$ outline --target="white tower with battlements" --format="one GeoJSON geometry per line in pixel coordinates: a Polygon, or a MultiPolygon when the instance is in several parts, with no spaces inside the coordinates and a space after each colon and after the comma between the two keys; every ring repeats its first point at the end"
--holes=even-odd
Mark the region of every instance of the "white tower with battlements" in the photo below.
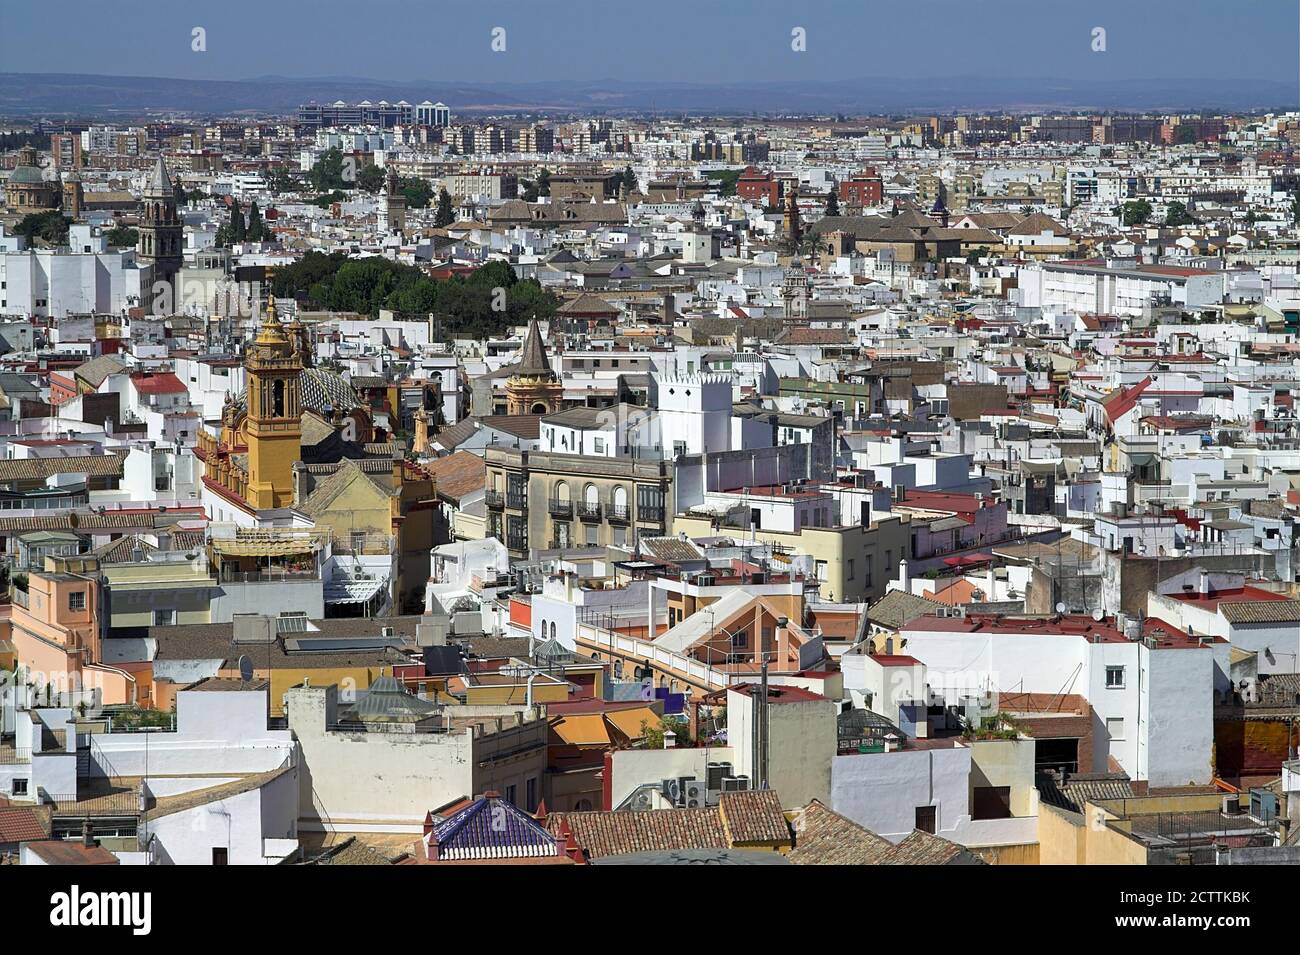
{"type": "Polygon", "coordinates": [[[731,451],[732,385],[730,376],[717,374],[674,374],[655,374],[660,427],[665,456],[674,457],[678,454],[731,451]]]}

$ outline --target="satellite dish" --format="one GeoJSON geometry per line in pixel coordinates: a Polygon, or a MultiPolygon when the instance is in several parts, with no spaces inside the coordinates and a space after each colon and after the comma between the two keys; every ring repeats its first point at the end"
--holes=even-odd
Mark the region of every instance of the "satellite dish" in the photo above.
{"type": "Polygon", "coordinates": [[[1056,613],[1061,614],[1066,613],[1067,609],[1065,602],[1058,602],[1055,607],[1056,613]]]}
{"type": "Polygon", "coordinates": [[[1097,609],[1092,612],[1092,619],[1097,622],[1101,622],[1104,618],[1104,613],[1101,609],[1097,609]]]}
{"type": "Polygon", "coordinates": [[[252,660],[246,655],[241,655],[238,660],[238,664],[240,675],[240,679],[244,682],[252,682],[254,674],[252,660]]]}

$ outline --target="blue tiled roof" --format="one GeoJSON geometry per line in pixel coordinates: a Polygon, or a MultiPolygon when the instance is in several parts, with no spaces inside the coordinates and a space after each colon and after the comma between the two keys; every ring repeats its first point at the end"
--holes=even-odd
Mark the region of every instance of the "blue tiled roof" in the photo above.
{"type": "Polygon", "coordinates": [[[458,859],[487,859],[554,856],[559,854],[557,838],[530,816],[506,800],[496,796],[486,796],[478,799],[434,828],[430,842],[433,858],[441,860],[458,859]]]}

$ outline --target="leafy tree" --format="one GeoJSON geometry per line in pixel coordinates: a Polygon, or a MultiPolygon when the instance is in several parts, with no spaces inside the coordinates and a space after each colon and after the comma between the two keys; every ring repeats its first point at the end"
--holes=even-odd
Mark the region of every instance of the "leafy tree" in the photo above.
{"type": "Polygon", "coordinates": [[[401,178],[399,182],[399,190],[405,196],[407,208],[418,209],[427,208],[433,197],[432,188],[428,181],[421,178],[401,178]]]}
{"type": "Polygon", "coordinates": [[[384,170],[374,164],[365,166],[358,174],[356,183],[357,187],[368,193],[375,194],[385,187],[386,177],[384,170]]]}
{"type": "Polygon", "coordinates": [[[526,202],[536,202],[539,197],[539,189],[535,180],[525,179],[520,179],[520,185],[522,189],[519,197],[526,202]]]}
{"type": "Polygon", "coordinates": [[[133,247],[138,244],[138,231],[133,228],[119,225],[106,233],[105,238],[110,246],[122,248],[133,247]]]}
{"type": "Polygon", "coordinates": [[[466,277],[456,276],[441,280],[430,277],[419,268],[376,257],[353,261],[340,252],[328,256],[312,251],[291,265],[276,271],[273,283],[276,296],[299,296],[305,291],[307,299],[320,308],[374,315],[382,308],[406,313],[435,315],[443,337],[485,337],[496,335],[534,315],[545,319],[553,314],[559,302],[534,280],[520,281],[508,263],[494,260],[466,277]],[[504,311],[498,311],[494,306],[500,304],[499,287],[506,290],[504,311]]]}
{"type": "Polygon", "coordinates": [[[1152,212],[1152,207],[1145,198],[1124,203],[1119,209],[1119,215],[1124,226],[1134,226],[1147,223],[1150,219],[1152,212]]]}
{"type": "Polygon", "coordinates": [[[719,184],[719,193],[723,196],[734,196],[736,192],[736,186],[742,170],[713,170],[706,174],[708,178],[717,180],[719,184]]]}
{"type": "Polygon", "coordinates": [[[1179,226],[1191,224],[1195,221],[1187,211],[1184,203],[1178,201],[1174,201],[1169,204],[1166,215],[1165,224],[1169,226],[1179,226]]]}
{"type": "Polygon", "coordinates": [[[316,189],[321,192],[328,192],[334,190],[342,190],[354,188],[355,184],[344,179],[344,163],[342,153],[338,148],[331,148],[325,152],[312,168],[309,174],[309,180],[316,189]]]}
{"type": "Polygon", "coordinates": [[[264,177],[270,191],[275,194],[281,194],[295,190],[297,186],[297,181],[287,168],[275,167],[268,171],[264,177]]]}
{"type": "Polygon", "coordinates": [[[549,170],[543,167],[538,174],[537,183],[539,196],[549,197],[551,193],[550,188],[550,175],[549,170]]]}
{"type": "Polygon", "coordinates": [[[246,230],[246,238],[250,241],[259,242],[264,240],[267,236],[267,231],[256,202],[254,200],[250,206],[246,230]]]}
{"type": "Polygon", "coordinates": [[[244,216],[237,199],[232,200],[228,222],[218,229],[215,241],[218,246],[226,247],[239,242],[245,241],[248,237],[247,225],[244,216]]]}
{"type": "Polygon", "coordinates": [[[347,196],[341,191],[335,190],[321,195],[320,195],[311,200],[312,204],[316,205],[322,208],[328,208],[332,203],[346,200],[347,196]]]}
{"type": "Polygon", "coordinates": [[[435,226],[440,227],[444,227],[452,223],[455,219],[455,215],[452,202],[452,198],[445,188],[441,188],[438,197],[438,204],[435,216],[435,226]]]}
{"type": "Polygon", "coordinates": [[[637,176],[629,163],[623,171],[621,175],[621,184],[626,187],[627,192],[630,193],[637,190],[639,185],[637,176]]]}
{"type": "Polygon", "coordinates": [[[679,717],[665,717],[659,725],[654,725],[644,719],[640,726],[642,739],[647,749],[664,749],[666,732],[670,731],[675,734],[675,743],[677,747],[689,746],[691,742],[688,721],[679,717]]]}
{"type": "Polygon", "coordinates": [[[45,212],[28,214],[16,225],[15,232],[25,237],[29,243],[38,239],[53,245],[61,245],[67,242],[70,222],[57,210],[50,210],[45,212]]]}
{"type": "Polygon", "coordinates": [[[836,185],[832,182],[825,208],[825,216],[840,216],[840,210],[836,185]]]}

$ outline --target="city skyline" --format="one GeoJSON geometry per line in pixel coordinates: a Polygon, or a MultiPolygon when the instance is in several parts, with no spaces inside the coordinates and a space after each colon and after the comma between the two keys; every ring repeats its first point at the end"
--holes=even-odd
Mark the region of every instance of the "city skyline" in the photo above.
{"type": "Polygon", "coordinates": [[[76,0],[63,6],[80,29],[67,30],[68,18],[52,20],[35,5],[6,9],[0,50],[8,72],[48,72],[55,61],[66,72],[122,76],[228,80],[357,78],[406,83],[464,80],[483,85],[557,81],[671,81],[716,84],[797,81],[850,81],[864,77],[1013,79],[1052,76],[1064,81],[1204,80],[1207,90],[1228,77],[1289,84],[1300,101],[1300,56],[1297,52],[1297,6],[1285,0],[1246,0],[1228,7],[1203,0],[1181,3],[1158,0],[1137,7],[1114,0],[1067,8],[1015,0],[978,4],[931,0],[900,8],[826,2],[797,5],[773,0],[692,5],[675,0],[657,6],[653,16],[595,0],[573,0],[558,10],[512,0],[469,12],[419,0],[379,0],[358,21],[355,5],[328,0],[319,3],[266,5],[240,0],[205,9],[129,3],[106,7],[76,0]],[[104,45],[103,36],[130,37],[131,57],[123,57],[121,44],[104,45]],[[793,50],[795,28],[803,29],[806,52],[793,50]],[[192,49],[195,28],[204,30],[204,50],[192,49]],[[1095,29],[1105,29],[1105,51],[1095,50],[1095,29]]]}

